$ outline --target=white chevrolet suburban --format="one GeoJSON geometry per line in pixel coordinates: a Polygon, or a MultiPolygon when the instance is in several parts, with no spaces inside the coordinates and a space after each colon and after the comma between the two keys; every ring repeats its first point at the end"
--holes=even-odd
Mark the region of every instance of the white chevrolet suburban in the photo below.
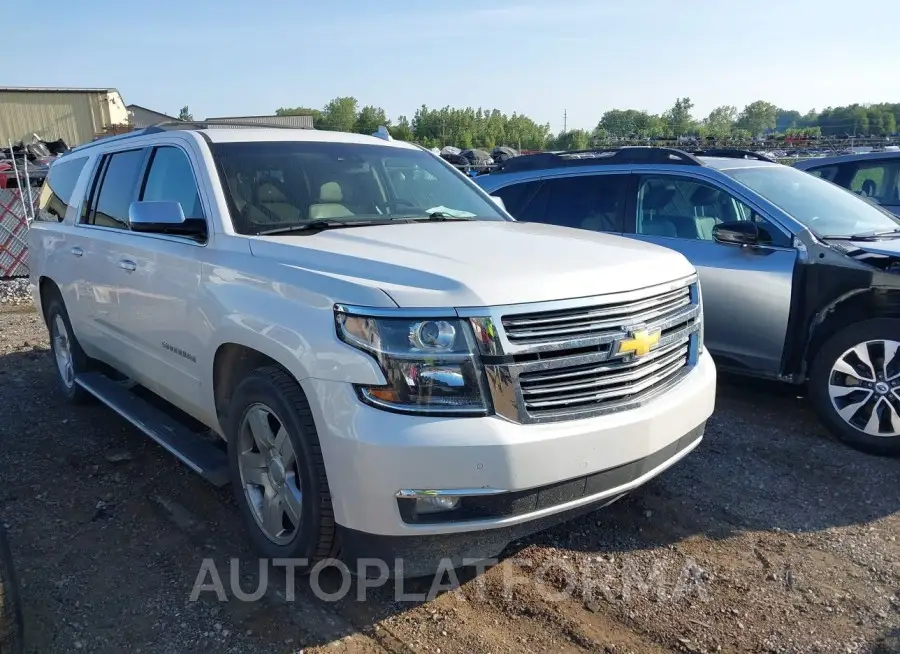
{"type": "Polygon", "coordinates": [[[263,556],[318,561],[342,554],[346,562],[380,557],[396,575],[427,574],[448,558],[455,564],[495,557],[514,539],[612,502],[674,464],[698,445],[714,405],[716,370],[702,344],[702,301],[695,271],[682,255],[664,248],[608,235],[513,221],[500,204],[440,158],[418,146],[360,134],[179,123],[157,126],[77,147],[52,164],[29,235],[29,261],[35,301],[47,322],[63,395],[73,403],[96,397],[214,484],[231,484],[253,542],[263,556]]]}

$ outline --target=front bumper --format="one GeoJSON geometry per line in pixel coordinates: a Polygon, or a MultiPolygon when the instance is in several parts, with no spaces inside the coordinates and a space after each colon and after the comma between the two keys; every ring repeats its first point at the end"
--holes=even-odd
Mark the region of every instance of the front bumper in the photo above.
{"type": "Polygon", "coordinates": [[[394,576],[418,577],[433,574],[449,561],[452,568],[494,561],[511,542],[607,506],[676,463],[700,444],[705,424],[701,424],[689,433],[648,457],[616,468],[539,489],[505,494],[513,497],[522,495],[539,506],[525,514],[526,522],[496,520],[491,528],[464,532],[398,536],[367,533],[338,525],[343,549],[342,559],[351,571],[365,576],[365,563],[374,559],[387,565],[388,573],[394,576]],[[603,489],[591,493],[591,485],[602,485],[603,489]]]}
{"type": "Polygon", "coordinates": [[[660,462],[649,458],[694,432],[698,441],[704,424],[714,409],[716,372],[708,353],[703,353],[694,369],[677,385],[638,409],[592,418],[555,423],[519,425],[497,417],[475,418],[447,418],[401,415],[375,409],[359,402],[350,384],[310,379],[302,384],[312,406],[327,469],[336,521],[342,527],[374,535],[410,537],[492,530],[525,523],[609,498],[637,487],[685,455],[696,442],[686,443],[683,448],[660,462]],[[533,510],[508,512],[492,518],[412,525],[402,518],[396,495],[403,489],[482,489],[518,493],[584,478],[583,487],[587,489],[590,476],[644,460],[648,462],[636,469],[641,473],[596,493],[562,496],[562,501],[545,506],[536,499],[533,510]]]}

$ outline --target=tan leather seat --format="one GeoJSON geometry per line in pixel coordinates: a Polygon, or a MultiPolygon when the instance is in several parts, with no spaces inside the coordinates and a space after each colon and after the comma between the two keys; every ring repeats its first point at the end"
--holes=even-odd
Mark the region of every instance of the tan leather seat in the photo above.
{"type": "Polygon", "coordinates": [[[300,222],[300,210],[289,202],[288,199],[278,187],[271,183],[263,183],[257,189],[256,196],[257,204],[268,216],[268,222],[273,222],[296,223],[300,222]]]}
{"type": "Polygon", "coordinates": [[[355,215],[348,208],[341,204],[343,200],[343,193],[340,185],[336,182],[327,182],[321,186],[317,203],[310,205],[309,216],[311,220],[324,220],[345,217],[355,215]]]}

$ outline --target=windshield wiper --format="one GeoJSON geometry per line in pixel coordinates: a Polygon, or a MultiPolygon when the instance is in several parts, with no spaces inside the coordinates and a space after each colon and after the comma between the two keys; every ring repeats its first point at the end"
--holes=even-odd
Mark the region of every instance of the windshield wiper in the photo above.
{"type": "Polygon", "coordinates": [[[900,237],[900,227],[889,230],[865,232],[851,235],[833,235],[825,236],[824,239],[838,240],[861,241],[870,241],[877,240],[888,237],[900,237]]]}
{"type": "Polygon", "coordinates": [[[461,220],[471,220],[474,218],[467,216],[462,216],[447,212],[439,211],[435,211],[430,213],[425,217],[429,220],[438,221],[461,220]]]}
{"type": "Polygon", "coordinates": [[[301,232],[322,231],[332,229],[346,228],[384,224],[391,222],[390,220],[354,220],[350,221],[330,220],[314,220],[309,222],[265,230],[258,232],[257,235],[274,235],[301,232]]]}
{"type": "Polygon", "coordinates": [[[441,212],[435,212],[428,215],[428,220],[433,221],[463,221],[472,220],[472,218],[468,217],[461,216],[448,214],[441,212]]]}

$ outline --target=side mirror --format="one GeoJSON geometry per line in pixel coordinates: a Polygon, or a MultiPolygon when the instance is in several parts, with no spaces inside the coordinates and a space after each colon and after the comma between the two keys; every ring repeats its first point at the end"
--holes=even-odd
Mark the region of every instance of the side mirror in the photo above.
{"type": "Polygon", "coordinates": [[[128,214],[129,224],[132,231],[138,232],[171,234],[189,236],[206,236],[206,222],[202,219],[185,217],[180,203],[173,201],[141,201],[131,203],[128,214]]]}
{"type": "Polygon", "coordinates": [[[506,211],[505,203],[504,203],[503,199],[499,196],[493,196],[493,195],[489,197],[499,206],[499,207],[505,211],[506,211]]]}
{"type": "Polygon", "coordinates": [[[759,231],[757,225],[750,221],[736,221],[732,222],[724,222],[714,226],[712,232],[713,239],[719,243],[735,245],[755,245],[759,244],[759,231]]]}

